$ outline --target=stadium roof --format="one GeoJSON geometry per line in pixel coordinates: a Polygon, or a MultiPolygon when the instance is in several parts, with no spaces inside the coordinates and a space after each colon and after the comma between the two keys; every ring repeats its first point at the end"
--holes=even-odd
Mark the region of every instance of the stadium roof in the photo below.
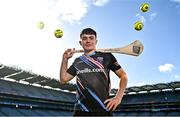
{"type": "Polygon", "coordinates": [[[36,74],[23,70],[22,70],[18,68],[16,68],[5,66],[1,64],[0,65],[0,78],[6,79],[6,78],[14,80],[18,82],[22,81],[26,82],[30,84],[40,84],[42,86],[48,86],[54,88],[59,88],[63,90],[75,91],[76,90],[76,86],[73,84],[67,83],[69,84],[60,84],[59,81],[53,78],[51,78],[44,76],[36,74]]]}
{"type": "MultiPolygon", "coordinates": [[[[43,76],[36,74],[24,70],[18,69],[20,68],[11,67],[0,64],[0,78],[3,79],[11,79],[18,82],[23,81],[28,82],[30,84],[38,84],[42,86],[48,86],[54,88],[58,88],[64,90],[74,91],[76,90],[76,86],[77,85],[68,83],[69,84],[63,84],[63,85],[59,83],[59,81],[53,78],[48,78],[50,77],[43,76]]],[[[135,93],[139,93],[144,91],[147,92],[157,91],[170,90],[175,90],[180,88],[180,83],[179,81],[175,81],[175,82],[166,83],[162,83],[151,85],[136,86],[132,87],[128,87],[125,92],[126,94],[135,93]]],[[[112,89],[111,92],[113,94],[115,94],[117,91],[117,89],[112,89]]]]}

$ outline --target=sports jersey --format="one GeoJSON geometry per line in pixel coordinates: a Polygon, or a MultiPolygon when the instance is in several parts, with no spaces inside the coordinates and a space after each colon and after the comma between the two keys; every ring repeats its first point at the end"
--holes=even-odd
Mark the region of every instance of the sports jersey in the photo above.
{"type": "Polygon", "coordinates": [[[86,55],[84,54],[81,56],[75,59],[73,63],[69,68],[67,71],[70,75],[76,76],[76,80],[77,92],[76,94],[77,100],[75,104],[75,110],[87,112],[99,112],[101,113],[108,112],[104,103],[105,100],[109,98],[110,88],[111,90],[110,75],[109,77],[110,70],[115,71],[121,68],[121,67],[118,63],[115,57],[110,53],[94,52],[94,53],[90,55],[86,55]]]}

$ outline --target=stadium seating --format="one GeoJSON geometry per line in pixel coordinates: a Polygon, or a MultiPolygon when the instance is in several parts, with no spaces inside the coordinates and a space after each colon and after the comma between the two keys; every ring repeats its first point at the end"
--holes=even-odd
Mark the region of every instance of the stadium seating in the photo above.
{"type": "Polygon", "coordinates": [[[49,99],[58,100],[69,101],[73,101],[75,100],[75,96],[74,94],[60,91],[52,90],[40,87],[38,87],[30,85],[22,84],[15,82],[7,81],[0,79],[1,84],[0,87],[0,92],[3,92],[22,96],[26,96],[30,97],[39,98],[49,99]]]}

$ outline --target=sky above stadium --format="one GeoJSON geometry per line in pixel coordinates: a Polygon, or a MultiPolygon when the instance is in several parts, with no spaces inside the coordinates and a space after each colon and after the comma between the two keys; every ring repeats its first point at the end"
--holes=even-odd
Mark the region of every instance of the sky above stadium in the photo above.
{"type": "MultiPolygon", "coordinates": [[[[79,34],[82,29],[88,27],[94,28],[98,34],[98,41],[97,48],[108,48],[124,46],[138,39],[143,43],[145,48],[143,53],[138,57],[119,54],[114,54],[120,64],[127,73],[129,79],[128,86],[138,86],[147,84],[166,83],[180,80],[180,0],[2,0],[0,3],[0,12],[1,16],[0,23],[0,63],[4,65],[18,67],[24,70],[31,71],[34,73],[53,78],[59,79],[59,71],[63,52],[69,48],[74,48],[81,49],[79,42],[79,34]],[[141,20],[144,24],[144,28],[140,31],[134,30],[133,25],[135,22],[141,20]],[[150,10],[144,13],[140,11],[140,6],[142,3],[146,3],[150,4],[150,10]],[[64,32],[64,36],[61,38],[57,38],[54,36],[54,32],[57,28],[61,28],[64,32]],[[38,29],[36,23],[41,20],[45,25],[43,30],[38,29]]],[[[115,74],[111,73],[112,88],[117,88],[119,81],[115,74]]],[[[82,54],[75,54],[73,58],[71,58],[69,63],[71,64],[75,58],[82,54]]],[[[70,82],[76,82],[74,80],[70,82]]]]}

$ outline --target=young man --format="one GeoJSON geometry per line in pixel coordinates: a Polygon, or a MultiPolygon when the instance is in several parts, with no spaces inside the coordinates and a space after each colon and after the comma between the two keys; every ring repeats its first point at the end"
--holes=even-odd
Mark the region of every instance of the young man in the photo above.
{"type": "Polygon", "coordinates": [[[72,57],[74,53],[74,49],[68,49],[64,52],[61,65],[60,72],[60,83],[64,84],[72,79],[76,76],[77,92],[77,100],[75,104],[74,115],[75,116],[86,116],[84,115],[91,116],[112,116],[112,113],[120,103],[124,94],[125,89],[127,84],[127,75],[118,63],[114,56],[110,53],[106,53],[98,52],[96,50],[97,38],[96,31],[90,28],[85,28],[87,29],[83,29],[80,35],[80,40],[79,42],[81,46],[82,46],[84,50],[84,54],[80,57],[76,58],[72,65],[68,68],[67,69],[68,63],[68,59],[72,57]],[[120,79],[119,88],[119,89],[115,97],[111,98],[109,98],[109,94],[111,89],[110,77],[109,75],[111,69],[120,79]]]}

